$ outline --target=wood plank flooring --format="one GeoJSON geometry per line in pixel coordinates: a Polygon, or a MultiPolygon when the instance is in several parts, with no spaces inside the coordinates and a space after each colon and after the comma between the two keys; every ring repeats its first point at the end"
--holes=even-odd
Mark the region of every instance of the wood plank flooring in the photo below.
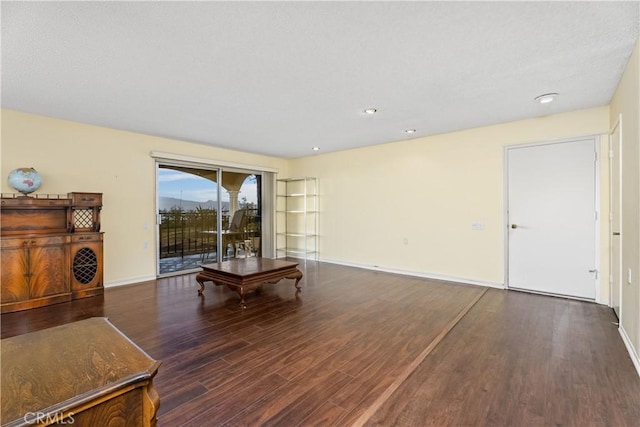
{"type": "Polygon", "coordinates": [[[302,293],[296,295],[292,279],[265,286],[260,294],[248,294],[246,310],[239,309],[236,293],[208,284],[202,297],[198,297],[194,274],[105,290],[105,295],[1,316],[2,338],[95,316],[104,316],[154,358],[163,361],[154,383],[160,396],[159,426],[353,425],[357,420],[372,425],[422,426],[427,425],[602,425],[637,426],[640,419],[640,380],[617,332],[611,310],[603,306],[563,299],[461,285],[321,263],[306,262],[302,293]],[[461,319],[421,362],[418,358],[460,314],[461,319]]]}
{"type": "Polygon", "coordinates": [[[420,425],[571,426],[640,426],[640,392],[638,376],[630,365],[631,361],[617,332],[610,310],[593,304],[514,292],[489,291],[400,388],[369,420],[368,425],[413,425],[421,419],[420,425]]]}

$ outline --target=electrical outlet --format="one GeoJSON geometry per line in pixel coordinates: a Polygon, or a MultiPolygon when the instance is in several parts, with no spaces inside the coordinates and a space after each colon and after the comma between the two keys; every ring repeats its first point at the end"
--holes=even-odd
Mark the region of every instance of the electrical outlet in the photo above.
{"type": "Polygon", "coordinates": [[[406,237],[403,238],[403,243],[404,245],[408,245],[408,238],[406,237]]]}

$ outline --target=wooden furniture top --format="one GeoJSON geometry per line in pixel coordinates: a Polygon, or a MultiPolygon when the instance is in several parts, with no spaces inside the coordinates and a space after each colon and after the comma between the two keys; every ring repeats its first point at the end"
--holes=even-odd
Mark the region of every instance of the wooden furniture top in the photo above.
{"type": "Polygon", "coordinates": [[[0,342],[1,374],[1,424],[20,425],[28,424],[24,418],[26,413],[62,413],[130,386],[136,382],[152,379],[161,363],[151,358],[117,329],[105,318],[96,317],[40,331],[4,339],[0,342]]]}
{"type": "Polygon", "coordinates": [[[0,205],[22,208],[54,206],[83,206],[87,207],[102,206],[102,193],[71,192],[64,195],[54,194],[56,195],[44,195],[40,194],[35,196],[28,196],[3,193],[0,199],[0,205]]]}
{"type": "Polygon", "coordinates": [[[225,261],[217,263],[210,263],[201,265],[204,271],[215,271],[220,274],[224,275],[247,278],[257,275],[262,275],[266,271],[276,271],[295,268],[299,263],[277,259],[273,259],[257,257],[251,257],[246,259],[225,261]]]}
{"type": "Polygon", "coordinates": [[[0,198],[0,211],[2,215],[2,222],[0,226],[0,236],[56,234],[72,233],[78,231],[91,231],[96,232],[100,231],[100,225],[99,212],[102,207],[102,193],[72,192],[65,195],[59,195],[39,194],[35,196],[27,196],[3,193],[0,198]],[[74,210],[91,210],[91,221],[83,227],[79,230],[75,224],[74,217],[74,210]]]}

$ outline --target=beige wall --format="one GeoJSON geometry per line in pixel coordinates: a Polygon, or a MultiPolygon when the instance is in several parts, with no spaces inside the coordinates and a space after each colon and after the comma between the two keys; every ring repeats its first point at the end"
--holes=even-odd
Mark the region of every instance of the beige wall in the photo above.
{"type": "MultiPolygon", "coordinates": [[[[609,107],[601,107],[493,126],[346,151],[295,159],[291,165],[291,174],[319,177],[320,199],[320,255],[323,260],[453,279],[467,282],[502,286],[504,282],[504,258],[503,167],[504,147],[508,145],[561,139],[582,136],[607,134],[609,127],[609,107]],[[483,222],[484,231],[472,231],[472,222],[483,222]]],[[[604,278],[608,277],[608,221],[602,221],[603,246],[601,268],[604,278]]],[[[608,169],[605,161],[601,173],[602,211],[608,212],[608,169]]],[[[608,280],[601,280],[600,301],[608,303],[608,280]]],[[[602,138],[601,145],[606,153],[608,139],[602,138]]]]}
{"type": "Polygon", "coordinates": [[[637,357],[640,353],[640,219],[640,131],[639,127],[640,117],[640,40],[639,40],[627,65],[610,105],[610,118],[612,125],[616,122],[620,113],[622,120],[622,273],[621,326],[623,333],[632,344],[635,351],[636,361],[640,362],[637,357]],[[627,273],[630,269],[632,274],[632,281],[627,283],[627,273]]]}
{"type": "MultiPolygon", "coordinates": [[[[6,177],[9,171],[17,167],[33,167],[43,175],[43,184],[38,193],[63,194],[73,191],[103,192],[102,229],[105,233],[105,285],[127,283],[154,278],[156,274],[155,253],[155,161],[150,156],[151,150],[229,162],[275,168],[286,174],[288,161],[276,158],[246,153],[100,127],[87,125],[2,109],[2,126],[1,165],[0,176],[6,177]],[[148,248],[143,247],[145,242],[149,243],[148,248]]],[[[3,178],[1,192],[14,192],[3,178]]]]}
{"type": "MultiPolygon", "coordinates": [[[[321,197],[320,238],[321,257],[325,260],[485,284],[500,285],[504,282],[503,213],[503,150],[506,145],[606,133],[609,127],[608,107],[603,107],[436,136],[305,158],[289,161],[54,119],[6,110],[2,110],[2,176],[15,167],[26,166],[37,168],[45,178],[41,193],[65,193],[71,191],[93,191],[105,193],[102,220],[105,236],[105,280],[108,285],[148,279],[155,276],[155,237],[154,230],[155,176],[154,161],[148,154],[153,150],[239,163],[278,168],[282,177],[306,175],[319,177],[321,197]],[[472,231],[471,224],[476,221],[484,223],[484,231],[472,231]]],[[[608,225],[603,224],[603,277],[608,277],[608,225]]],[[[603,203],[608,200],[608,171],[604,162],[602,171],[603,203]]],[[[601,293],[603,302],[608,302],[608,288],[601,293]]],[[[2,192],[12,192],[3,179],[2,192]]]]}

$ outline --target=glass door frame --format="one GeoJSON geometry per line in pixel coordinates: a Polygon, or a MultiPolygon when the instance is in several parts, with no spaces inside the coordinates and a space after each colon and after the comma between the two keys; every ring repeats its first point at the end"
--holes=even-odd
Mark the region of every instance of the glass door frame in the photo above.
{"type": "MultiPolygon", "coordinates": [[[[221,230],[222,218],[220,214],[221,200],[221,185],[220,180],[222,169],[211,165],[201,164],[186,162],[156,159],[155,166],[156,181],[155,214],[155,243],[156,277],[160,278],[192,273],[200,270],[199,267],[168,272],[161,272],[160,262],[161,260],[161,244],[160,227],[162,222],[161,215],[159,211],[160,201],[160,182],[159,178],[160,170],[165,166],[170,166],[204,170],[208,171],[215,172],[217,180],[216,182],[216,212],[219,212],[216,216],[216,229],[221,230]]],[[[216,233],[216,259],[220,261],[220,250],[221,238],[220,233],[216,233]]]]}
{"type": "MultiPolygon", "coordinates": [[[[156,190],[155,205],[155,236],[156,277],[163,277],[198,272],[199,268],[160,274],[160,236],[159,229],[160,225],[159,204],[159,171],[162,166],[175,166],[199,169],[216,172],[217,182],[217,208],[216,225],[218,230],[222,230],[222,216],[221,212],[222,200],[222,189],[224,182],[224,172],[235,172],[261,176],[260,198],[262,202],[261,207],[261,225],[260,233],[263,244],[261,248],[264,257],[272,257],[273,252],[271,246],[274,246],[275,237],[274,233],[275,225],[270,223],[276,219],[273,212],[275,195],[273,186],[268,183],[274,180],[278,169],[212,161],[208,159],[203,159],[186,156],[175,155],[164,153],[152,152],[150,156],[155,159],[156,190]]],[[[217,233],[217,246],[216,257],[219,263],[222,259],[222,233],[217,233]]]]}

